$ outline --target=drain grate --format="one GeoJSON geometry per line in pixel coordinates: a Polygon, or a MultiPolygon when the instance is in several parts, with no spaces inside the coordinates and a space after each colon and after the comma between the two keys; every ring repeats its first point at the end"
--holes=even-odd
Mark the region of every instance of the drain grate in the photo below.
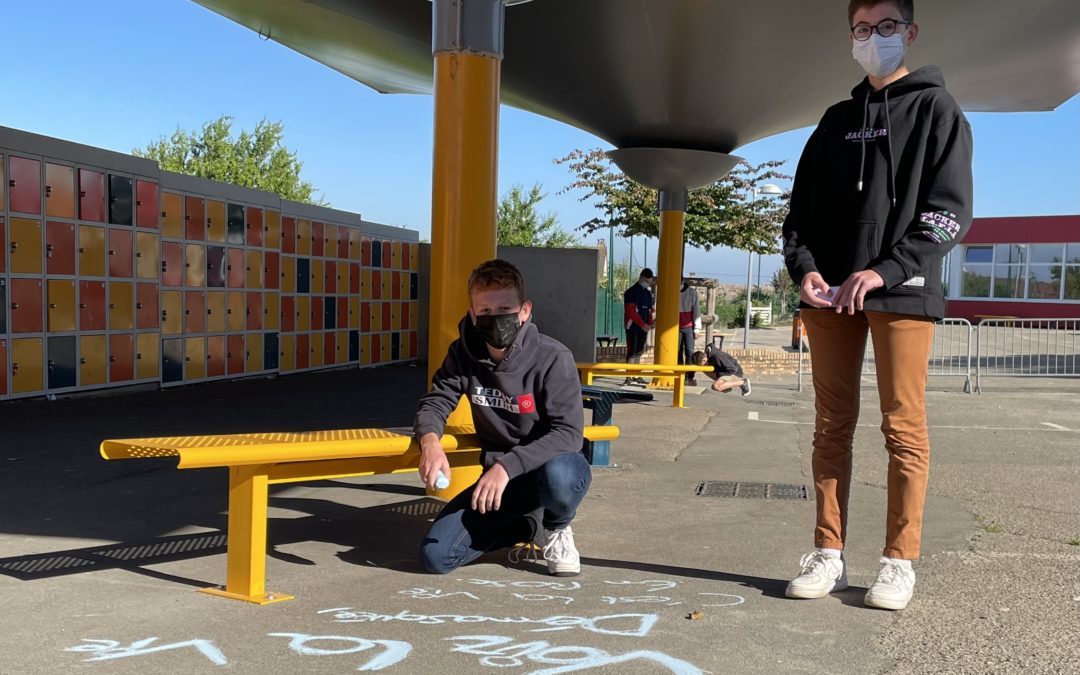
{"type": "Polygon", "coordinates": [[[754,499],[781,500],[809,500],[809,494],[806,486],[799,484],[765,483],[758,483],[723,481],[706,481],[698,484],[695,490],[696,496],[754,499]]]}
{"type": "Polygon", "coordinates": [[[776,401],[770,400],[748,399],[743,399],[745,403],[753,405],[758,405],[776,407],[795,407],[795,402],[789,401],[776,401]]]}

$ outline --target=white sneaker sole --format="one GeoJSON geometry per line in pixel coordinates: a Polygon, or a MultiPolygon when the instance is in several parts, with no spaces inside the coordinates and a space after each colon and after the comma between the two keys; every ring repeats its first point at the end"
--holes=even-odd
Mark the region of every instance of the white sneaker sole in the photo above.
{"type": "Polygon", "coordinates": [[[905,609],[909,603],[910,599],[902,601],[885,598],[875,598],[868,595],[864,599],[864,604],[869,607],[896,611],[905,609]]]}
{"type": "Polygon", "coordinates": [[[823,590],[803,588],[789,584],[785,592],[786,597],[797,599],[816,599],[825,597],[831,593],[837,591],[845,590],[848,586],[848,582],[844,579],[839,579],[823,590]]]}
{"type": "Polygon", "coordinates": [[[578,576],[580,573],[580,566],[576,569],[569,569],[553,570],[549,568],[549,575],[557,577],[567,577],[578,576]]]}

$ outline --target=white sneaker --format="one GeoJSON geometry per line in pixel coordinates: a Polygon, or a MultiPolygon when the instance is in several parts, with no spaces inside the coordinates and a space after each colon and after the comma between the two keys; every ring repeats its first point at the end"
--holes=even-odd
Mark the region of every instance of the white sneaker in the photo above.
{"type": "Polygon", "coordinates": [[[909,561],[901,561],[882,557],[881,562],[881,568],[876,579],[869,588],[863,601],[867,606],[891,610],[902,610],[907,606],[913,594],[913,590],[916,580],[915,573],[909,561]]]}
{"type": "Polygon", "coordinates": [[[740,385],[741,394],[743,397],[750,395],[751,391],[752,391],[750,381],[748,378],[744,378],[741,387],[740,385]]]}
{"type": "Polygon", "coordinates": [[[824,597],[833,591],[838,591],[847,588],[848,584],[845,561],[841,558],[837,558],[818,551],[814,551],[803,556],[800,560],[801,573],[788,584],[785,594],[789,598],[812,599],[824,597]]]}
{"type": "Polygon", "coordinates": [[[571,527],[567,525],[564,529],[552,530],[544,530],[543,556],[548,562],[549,574],[555,576],[577,576],[580,572],[580,557],[576,548],[571,527]]]}

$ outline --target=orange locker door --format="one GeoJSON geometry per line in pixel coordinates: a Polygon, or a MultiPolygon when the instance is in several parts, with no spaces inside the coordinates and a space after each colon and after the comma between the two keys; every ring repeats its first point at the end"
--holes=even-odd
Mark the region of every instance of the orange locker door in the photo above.
{"type": "Polygon", "coordinates": [[[295,365],[297,370],[303,370],[310,367],[310,335],[306,333],[301,333],[296,335],[296,361],[295,365]]]}
{"type": "Polygon", "coordinates": [[[222,243],[226,242],[227,223],[226,210],[226,206],[224,202],[213,200],[207,200],[206,205],[206,210],[207,240],[213,242],[222,243]]]}
{"type": "MultiPolygon", "coordinates": [[[[0,274],[6,273],[7,228],[5,222],[5,218],[0,214],[0,274]]],[[[0,154],[0,209],[2,209],[3,197],[2,181],[3,167],[3,156],[0,154]]]]}
{"type": "Polygon", "coordinates": [[[162,310],[161,315],[162,319],[161,324],[162,333],[168,335],[177,335],[183,332],[183,299],[182,292],[178,290],[167,290],[162,292],[162,310]]]}
{"type": "Polygon", "coordinates": [[[138,232],[136,236],[136,276],[141,279],[157,279],[161,268],[157,234],[138,232]]]}
{"type": "Polygon", "coordinates": [[[200,288],[205,286],[206,278],[206,246],[201,244],[185,244],[185,281],[187,286],[191,288],[200,288]]]}
{"type": "Polygon", "coordinates": [[[79,185],[78,201],[79,207],[79,219],[84,221],[105,222],[105,210],[104,206],[105,200],[104,173],[83,169],[78,169],[79,185]]]}
{"type": "Polygon", "coordinates": [[[211,336],[207,338],[207,357],[206,376],[210,378],[225,376],[226,372],[227,353],[226,338],[223,334],[215,336],[211,336]]]}
{"type": "Polygon", "coordinates": [[[281,221],[282,225],[281,238],[281,252],[288,254],[296,254],[297,224],[296,219],[289,217],[282,217],[281,221]]]}
{"type": "Polygon", "coordinates": [[[309,365],[314,368],[321,367],[325,362],[325,340],[322,333],[313,333],[310,337],[310,361],[309,365]]]}
{"type": "Polygon", "coordinates": [[[185,291],[185,333],[190,334],[196,334],[205,332],[206,322],[206,300],[204,292],[200,291],[185,291]]]}
{"type": "Polygon", "coordinates": [[[48,274],[57,275],[76,275],[75,240],[75,225],[68,223],[49,221],[46,225],[46,231],[45,238],[46,270],[48,274]]]}
{"type": "Polygon", "coordinates": [[[76,330],[76,293],[75,280],[59,280],[49,279],[47,283],[46,293],[47,297],[48,331],[57,333],[62,332],[72,332],[76,330]]]}
{"type": "Polygon", "coordinates": [[[245,266],[244,251],[241,249],[231,248],[227,250],[227,286],[230,288],[244,288],[245,266]]]}
{"type": "Polygon", "coordinates": [[[307,256],[311,255],[312,233],[312,225],[311,221],[302,219],[297,221],[296,248],[296,253],[301,256],[307,256]]]}
{"type": "Polygon", "coordinates": [[[273,211],[264,211],[264,246],[269,249],[276,251],[281,250],[281,220],[280,213],[273,211]]]}
{"type": "Polygon", "coordinates": [[[226,313],[227,318],[226,325],[228,331],[239,331],[243,330],[246,324],[244,296],[244,292],[228,292],[226,300],[227,304],[226,313]]]}
{"type": "Polygon", "coordinates": [[[79,341],[80,359],[80,386],[105,384],[107,375],[106,362],[107,344],[105,335],[96,335],[94,336],[82,336],[79,341]]]}
{"type": "Polygon", "coordinates": [[[135,191],[135,203],[136,227],[158,229],[158,210],[159,206],[158,191],[158,185],[152,182],[140,180],[136,180],[135,191]]]}
{"type": "Polygon", "coordinates": [[[370,238],[361,236],[361,265],[365,267],[370,267],[372,264],[372,243],[370,238]]]}
{"type": "Polygon", "coordinates": [[[324,262],[324,273],[323,287],[326,293],[335,293],[337,286],[337,263],[331,259],[324,262]]]}
{"type": "Polygon", "coordinates": [[[371,358],[371,335],[362,334],[361,336],[360,365],[369,365],[372,363],[371,358]]]}
{"type": "Polygon", "coordinates": [[[348,238],[348,258],[353,261],[359,261],[361,257],[361,236],[359,231],[354,228],[349,228],[347,236],[348,238]]]}
{"type": "Polygon", "coordinates": [[[22,218],[11,218],[9,242],[10,254],[10,272],[14,274],[42,274],[42,225],[40,221],[22,218]]]}
{"type": "Polygon", "coordinates": [[[352,229],[343,225],[338,227],[337,236],[337,257],[342,260],[346,260],[350,258],[349,243],[349,231],[352,229]]]}
{"type": "Polygon", "coordinates": [[[360,326],[360,300],[356,297],[350,297],[348,300],[348,327],[352,329],[358,329],[360,326]]]}
{"type": "Polygon", "coordinates": [[[226,358],[228,375],[244,373],[245,357],[245,342],[243,334],[235,334],[227,336],[227,347],[226,358]]]}
{"type": "Polygon", "coordinates": [[[182,244],[174,242],[161,242],[161,285],[171,287],[183,286],[184,276],[185,253],[182,244]]]}
{"type": "Polygon", "coordinates": [[[157,379],[159,374],[160,335],[156,333],[139,333],[136,337],[136,354],[135,358],[136,376],[138,380],[157,379]]]}
{"type": "Polygon", "coordinates": [[[407,270],[412,269],[411,265],[412,249],[413,245],[407,242],[402,243],[401,264],[402,269],[407,270]]]}
{"type": "Polygon", "coordinates": [[[179,194],[171,192],[162,192],[161,199],[161,228],[163,237],[178,239],[182,238],[184,234],[183,201],[179,194]]]}
{"type": "Polygon", "coordinates": [[[212,291],[207,293],[207,332],[214,333],[220,333],[226,331],[226,296],[225,292],[214,292],[212,291]]]}
{"type": "Polygon", "coordinates": [[[320,296],[311,297],[311,329],[317,331],[323,329],[325,316],[324,309],[324,298],[320,296]]]}
{"type": "Polygon", "coordinates": [[[324,234],[323,238],[324,244],[324,256],[328,258],[335,258],[337,253],[336,249],[337,245],[337,226],[326,222],[324,225],[324,234]]]}
{"type": "Polygon", "coordinates": [[[247,292],[246,327],[248,331],[262,330],[263,308],[262,293],[258,292],[247,292]]]}
{"type": "Polygon", "coordinates": [[[324,248],[325,239],[324,224],[320,222],[311,222],[311,255],[318,257],[324,256],[324,248]]]}
{"type": "Polygon", "coordinates": [[[135,315],[136,329],[155,329],[159,327],[158,308],[158,285],[153,283],[138,283],[136,287],[136,296],[135,315]]]}
{"type": "Polygon", "coordinates": [[[85,225],[80,225],[78,232],[79,243],[78,241],[79,265],[78,272],[80,276],[105,276],[106,272],[105,237],[105,228],[85,225]]]}
{"type": "Polygon", "coordinates": [[[10,279],[11,303],[11,333],[38,333],[43,332],[43,297],[43,285],[41,279],[10,279]]]}
{"type": "Polygon", "coordinates": [[[79,328],[83,331],[104,331],[106,324],[106,287],[104,282],[98,281],[79,281],[79,328]]]}
{"type": "Polygon", "coordinates": [[[251,373],[263,370],[263,333],[247,333],[246,338],[245,367],[245,372],[251,373]]]}
{"type": "Polygon", "coordinates": [[[336,333],[332,332],[328,332],[323,335],[324,341],[324,365],[334,365],[338,362],[337,358],[336,341],[336,333]]]}
{"type": "Polygon", "coordinates": [[[280,290],[285,293],[296,293],[296,258],[291,256],[282,256],[280,259],[280,290]]]}
{"type": "Polygon", "coordinates": [[[276,292],[269,292],[264,294],[264,308],[263,329],[268,330],[275,331],[279,330],[280,324],[280,295],[276,292]]]}
{"type": "Polygon", "coordinates": [[[43,340],[39,338],[27,338],[23,339],[13,339],[11,343],[11,390],[13,394],[33,393],[44,390],[44,360],[43,340]]]}
{"type": "Polygon", "coordinates": [[[190,337],[185,339],[184,370],[184,380],[197,380],[206,378],[206,339],[202,337],[190,337]]]}
{"type": "Polygon", "coordinates": [[[8,208],[12,211],[36,215],[41,215],[41,164],[39,160],[20,157],[12,155],[9,159],[10,167],[8,184],[9,194],[8,208]]]}
{"type": "Polygon", "coordinates": [[[282,296],[280,302],[281,307],[280,311],[281,315],[280,320],[280,330],[284,332],[291,332],[295,331],[296,321],[295,297],[291,296],[282,296]]]}
{"type": "Polygon", "coordinates": [[[296,312],[296,332],[307,332],[311,330],[311,298],[307,296],[295,296],[296,312]]]}
{"type": "Polygon", "coordinates": [[[185,208],[184,221],[185,236],[187,240],[194,241],[202,241],[206,238],[205,229],[205,203],[202,198],[190,196],[186,196],[184,200],[185,208]]]}
{"type": "Polygon", "coordinates": [[[361,313],[360,328],[361,332],[366,334],[371,332],[371,303],[361,303],[361,313]]]}
{"type": "Polygon", "coordinates": [[[320,294],[324,292],[325,284],[325,270],[326,261],[319,259],[311,259],[310,293],[315,294],[320,294]]]}
{"type": "Polygon", "coordinates": [[[280,335],[279,346],[279,367],[282,372],[288,372],[296,369],[296,336],[291,334],[280,335]]]}
{"type": "Polygon", "coordinates": [[[383,273],[378,270],[372,270],[371,294],[370,298],[377,300],[384,298],[383,291],[383,273]]]}
{"type": "Polygon", "coordinates": [[[257,289],[262,288],[263,277],[265,273],[263,267],[263,256],[262,251],[254,250],[247,250],[245,255],[246,261],[245,271],[246,273],[246,285],[248,289],[257,289]]]}
{"type": "Polygon", "coordinates": [[[401,268],[401,242],[395,241],[392,244],[391,268],[396,270],[401,268]]]}
{"type": "Polygon", "coordinates": [[[279,252],[269,251],[265,253],[264,262],[264,288],[269,289],[278,289],[280,285],[280,256],[279,252]]]}
{"type": "Polygon", "coordinates": [[[248,206],[246,210],[247,214],[246,233],[247,246],[263,247],[263,209],[248,206]]]}
{"type": "Polygon", "coordinates": [[[109,282],[109,329],[115,331],[125,331],[134,329],[134,301],[133,297],[134,291],[133,284],[129,282],[109,282]]]}
{"type": "Polygon", "coordinates": [[[109,276],[114,277],[129,278],[133,277],[133,232],[128,229],[121,229],[110,227],[108,231],[108,246],[109,276]]]}
{"type": "Polygon", "coordinates": [[[346,363],[349,361],[348,345],[348,332],[346,331],[336,332],[335,357],[335,362],[339,364],[346,363]]]}
{"type": "Polygon", "coordinates": [[[74,185],[74,169],[70,166],[45,163],[45,193],[46,215],[50,217],[71,219],[75,218],[74,185]]]}
{"type": "Polygon", "coordinates": [[[134,377],[134,334],[125,333],[109,335],[109,381],[113,383],[131,381],[134,377]]]}

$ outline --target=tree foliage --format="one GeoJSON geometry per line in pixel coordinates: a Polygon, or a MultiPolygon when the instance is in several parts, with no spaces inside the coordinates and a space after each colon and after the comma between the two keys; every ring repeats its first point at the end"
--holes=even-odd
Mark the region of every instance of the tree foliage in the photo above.
{"type": "Polygon", "coordinates": [[[261,120],[253,131],[241,130],[237,138],[232,136],[233,117],[225,115],[216,120],[203,124],[201,131],[191,132],[178,128],[170,137],[162,137],[144,148],[132,150],[134,155],[155,160],[166,170],[275,193],[286,199],[325,206],[329,204],[320,197],[316,198],[314,185],[300,177],[302,165],[295,154],[282,145],[284,127],[282,123],[261,120]]]}
{"type": "MultiPolygon", "coordinates": [[[[784,161],[768,161],[755,166],[742,160],[729,174],[712,184],[689,194],[683,239],[687,244],[707,250],[718,245],[768,254],[777,252],[781,225],[787,213],[790,193],[774,198],[761,197],[751,200],[752,190],[766,182],[790,180],[790,176],[778,172],[784,161]]],[[[583,222],[578,228],[590,233],[613,224],[622,236],[658,236],[657,191],[634,182],[619,170],[601,149],[577,150],[554,162],[567,165],[576,178],[563,192],[582,191],[581,201],[590,202],[605,215],[583,222]]]]}
{"type": "Polygon", "coordinates": [[[536,208],[546,195],[542,191],[542,185],[537,183],[526,193],[521,185],[514,185],[500,200],[497,211],[497,241],[498,245],[561,248],[579,246],[580,242],[571,234],[561,229],[558,225],[557,217],[552,213],[540,214],[536,208]]]}

